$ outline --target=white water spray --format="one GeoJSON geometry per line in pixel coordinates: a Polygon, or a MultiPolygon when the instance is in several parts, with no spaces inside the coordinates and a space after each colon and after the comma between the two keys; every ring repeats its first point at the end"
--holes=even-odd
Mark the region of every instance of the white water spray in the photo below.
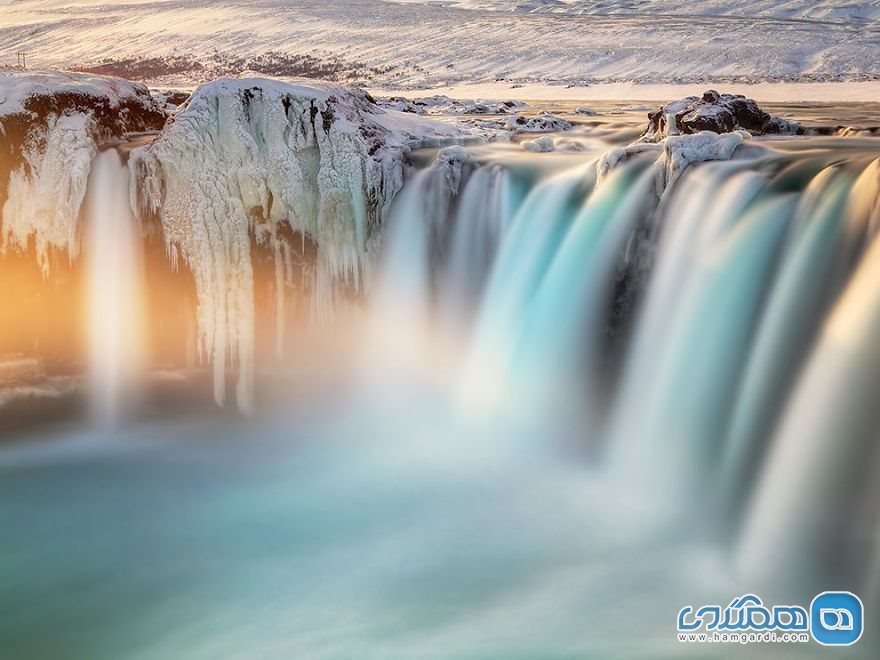
{"type": "Polygon", "coordinates": [[[136,397],[138,377],[143,363],[143,311],[144,307],[142,245],[140,226],[131,211],[129,200],[129,172],[115,149],[101,153],[94,161],[89,182],[87,201],[87,221],[84,239],[84,249],[87,266],[86,286],[88,310],[89,368],[91,411],[97,423],[106,428],[116,427],[136,397]]]}

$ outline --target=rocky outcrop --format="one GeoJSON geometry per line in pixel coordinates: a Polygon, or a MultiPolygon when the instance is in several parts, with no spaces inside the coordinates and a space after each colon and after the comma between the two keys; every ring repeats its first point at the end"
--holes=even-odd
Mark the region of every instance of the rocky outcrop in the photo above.
{"type": "Polygon", "coordinates": [[[658,142],[671,135],[687,135],[708,131],[720,134],[738,131],[746,131],[753,135],[777,134],[788,135],[802,134],[804,132],[800,124],[779,117],[775,117],[762,110],[755,101],[742,95],[722,94],[709,89],[700,97],[692,96],[669,103],[649,114],[649,124],[639,142],[658,142]]]}
{"type": "Polygon", "coordinates": [[[161,129],[167,117],[144,85],[100,76],[53,71],[0,73],[0,248],[17,247],[25,251],[32,244],[45,275],[49,269],[48,252],[53,248],[66,250],[72,259],[78,252],[77,222],[93,158],[102,144],[119,139],[126,133],[161,129]]]}
{"type": "Polygon", "coordinates": [[[159,130],[163,126],[165,116],[144,85],[123,80],[93,75],[59,71],[38,71],[16,72],[0,72],[0,124],[7,139],[11,138],[16,128],[27,130],[55,115],[81,113],[88,114],[94,119],[96,135],[118,136],[127,131],[159,130]]]}

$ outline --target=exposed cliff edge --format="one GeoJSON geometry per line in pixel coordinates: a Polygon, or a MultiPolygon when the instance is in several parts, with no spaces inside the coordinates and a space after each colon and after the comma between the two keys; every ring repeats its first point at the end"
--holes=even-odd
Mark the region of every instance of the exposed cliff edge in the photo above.
{"type": "Polygon", "coordinates": [[[85,194],[92,161],[102,143],[119,139],[126,133],[161,129],[167,117],[144,85],[100,76],[56,71],[0,74],[0,225],[0,248],[29,249],[31,241],[44,275],[50,268],[49,251],[54,248],[65,250],[72,259],[79,253],[78,218],[85,194]]]}

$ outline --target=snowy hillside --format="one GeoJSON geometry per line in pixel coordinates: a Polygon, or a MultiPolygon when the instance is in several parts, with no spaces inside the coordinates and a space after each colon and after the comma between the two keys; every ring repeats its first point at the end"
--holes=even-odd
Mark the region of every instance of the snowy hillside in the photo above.
{"type": "MultiPolygon", "coordinates": [[[[577,15],[589,15],[704,16],[744,16],[783,19],[822,20],[849,22],[865,19],[874,20],[880,19],[880,2],[874,0],[859,2],[843,2],[837,1],[811,2],[800,0],[772,0],[746,2],[730,0],[622,0],[428,0],[465,9],[476,9],[522,13],[547,13],[577,15]]],[[[396,0],[400,2],[413,2],[422,3],[426,0],[396,0]]]]}
{"type": "Polygon", "coordinates": [[[15,52],[25,51],[34,66],[71,66],[151,81],[204,81],[220,75],[252,71],[266,75],[317,77],[344,82],[363,81],[381,87],[418,88],[466,82],[543,82],[575,84],[603,81],[673,82],[743,82],[755,80],[850,80],[877,77],[880,58],[880,2],[812,2],[805,0],[748,1],[622,0],[482,0],[395,2],[376,0],[261,0],[227,1],[176,0],[111,2],[107,0],[14,0],[0,8],[0,64],[15,64],[15,52]]]}

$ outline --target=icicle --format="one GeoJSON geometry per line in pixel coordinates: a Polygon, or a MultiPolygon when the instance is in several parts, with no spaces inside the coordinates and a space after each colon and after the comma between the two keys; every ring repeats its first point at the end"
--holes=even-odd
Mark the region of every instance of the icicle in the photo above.
{"type": "Polygon", "coordinates": [[[45,276],[49,275],[49,249],[56,248],[66,250],[71,260],[79,254],[78,223],[81,205],[85,197],[92,160],[98,151],[93,138],[94,120],[87,114],[72,114],[48,118],[44,146],[29,145],[22,154],[26,162],[10,174],[6,201],[2,210],[2,242],[5,249],[10,243],[23,249],[27,247],[29,239],[33,237],[36,249],[36,255],[45,276]]]}
{"type": "MultiPolygon", "coordinates": [[[[213,365],[216,403],[224,403],[227,360],[239,360],[238,405],[247,411],[253,404],[254,313],[253,280],[249,237],[256,220],[273,228],[282,221],[318,246],[312,294],[317,318],[326,316],[341,285],[362,289],[370,276],[372,227],[379,225],[402,181],[403,138],[393,135],[372,117],[382,113],[361,94],[326,85],[289,85],[269,80],[222,80],[200,87],[155,143],[132,153],[133,168],[139,178],[138,209],[160,214],[169,251],[175,258],[178,251],[194,274],[197,288],[199,340],[213,365]]],[[[283,299],[277,298],[278,313],[284,315],[283,299]]],[[[277,258],[281,255],[276,244],[272,246],[277,258]]],[[[283,298],[283,285],[276,288],[283,298]]]]}

